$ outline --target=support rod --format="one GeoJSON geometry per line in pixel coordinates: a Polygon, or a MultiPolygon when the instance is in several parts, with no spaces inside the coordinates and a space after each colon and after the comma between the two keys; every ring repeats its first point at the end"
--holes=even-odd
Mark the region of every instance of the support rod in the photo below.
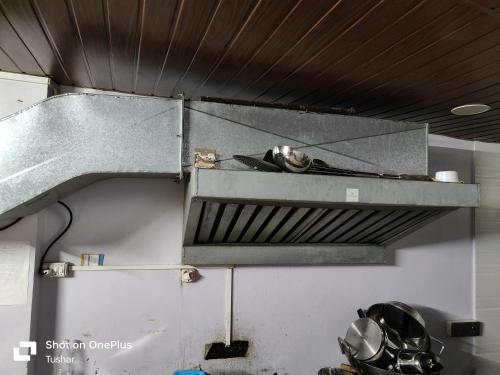
{"type": "Polygon", "coordinates": [[[230,347],[232,340],[232,333],[233,311],[233,280],[234,282],[233,274],[234,270],[232,267],[227,269],[226,278],[226,304],[225,323],[226,335],[225,339],[225,343],[226,347],[230,347]]]}

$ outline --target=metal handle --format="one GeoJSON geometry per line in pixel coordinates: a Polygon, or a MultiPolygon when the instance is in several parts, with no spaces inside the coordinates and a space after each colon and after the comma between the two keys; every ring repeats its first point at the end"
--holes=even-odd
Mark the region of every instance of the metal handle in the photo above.
{"type": "Polygon", "coordinates": [[[341,349],[342,354],[346,354],[347,348],[343,339],[339,337],[338,338],[338,342],[341,349]]]}
{"type": "Polygon", "coordinates": [[[338,337],[338,340],[342,353],[343,354],[347,356],[349,357],[347,358],[353,357],[353,352],[352,348],[350,344],[340,337],[338,337]]]}
{"type": "Polygon", "coordinates": [[[430,336],[430,338],[431,340],[436,342],[441,345],[441,347],[439,353],[437,355],[438,357],[442,357],[441,356],[445,348],[445,344],[443,342],[432,336],[430,336]]]}

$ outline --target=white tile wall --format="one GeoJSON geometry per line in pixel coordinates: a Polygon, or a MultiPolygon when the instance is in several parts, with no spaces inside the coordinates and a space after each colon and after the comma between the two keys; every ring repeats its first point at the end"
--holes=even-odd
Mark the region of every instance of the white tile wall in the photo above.
{"type": "Polygon", "coordinates": [[[483,374],[498,373],[498,367],[493,365],[496,361],[500,365],[500,145],[488,144],[477,142],[475,154],[475,171],[476,181],[481,187],[481,207],[476,210],[475,218],[476,236],[475,240],[476,284],[476,315],[478,320],[484,322],[484,335],[476,340],[476,352],[489,366],[479,366],[478,373],[483,374]]]}
{"type": "MultiPolygon", "coordinates": [[[[38,285],[38,278],[34,277],[35,261],[35,252],[33,249],[30,258],[30,269],[28,293],[28,303],[23,305],[9,306],[0,306],[0,352],[1,374],[16,375],[27,375],[27,363],[17,362],[12,361],[12,353],[13,347],[18,345],[20,341],[30,340],[36,327],[32,323],[31,317],[36,311],[35,291],[38,285]]],[[[10,115],[27,107],[47,97],[48,87],[48,80],[43,78],[10,73],[0,72],[0,118],[10,115]]],[[[0,233],[0,241],[27,241],[36,245],[38,220],[37,215],[32,215],[14,226],[0,233]]],[[[0,226],[8,223],[0,221],[0,226]]]]}

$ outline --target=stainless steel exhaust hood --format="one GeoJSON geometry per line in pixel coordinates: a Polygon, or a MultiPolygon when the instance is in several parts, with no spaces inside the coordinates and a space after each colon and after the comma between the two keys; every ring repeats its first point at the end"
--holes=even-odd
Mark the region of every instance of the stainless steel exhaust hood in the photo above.
{"type": "Polygon", "coordinates": [[[479,207],[479,190],[476,184],[445,183],[369,178],[221,170],[193,170],[188,185],[185,208],[184,263],[202,265],[326,264],[331,263],[385,263],[385,246],[428,223],[460,207],[479,207]]]}
{"type": "Polygon", "coordinates": [[[231,158],[233,154],[257,155],[277,144],[285,144],[299,148],[313,158],[319,158],[336,167],[363,171],[414,174],[427,174],[427,125],[367,118],[205,102],[191,102],[186,104],[184,115],[190,126],[185,142],[184,165],[192,165],[194,149],[203,147],[216,149],[220,162],[215,170],[193,170],[186,192],[183,263],[197,265],[231,265],[384,263],[386,259],[386,245],[453,210],[462,207],[477,207],[479,203],[478,185],[441,183],[367,178],[258,172],[247,170],[231,158]]]}

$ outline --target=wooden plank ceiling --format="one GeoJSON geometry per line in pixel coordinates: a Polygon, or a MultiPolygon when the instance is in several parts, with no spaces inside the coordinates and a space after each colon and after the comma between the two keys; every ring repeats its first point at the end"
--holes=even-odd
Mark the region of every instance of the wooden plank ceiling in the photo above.
{"type": "Polygon", "coordinates": [[[432,132],[461,138],[495,142],[500,140],[500,17],[498,0],[178,0],[0,0],[0,70],[49,76],[60,84],[169,97],[182,92],[189,98],[207,96],[288,104],[354,107],[360,115],[407,121],[429,122],[432,132]],[[480,115],[460,117],[449,114],[453,106],[477,102],[489,104],[493,110],[480,115]]]}

